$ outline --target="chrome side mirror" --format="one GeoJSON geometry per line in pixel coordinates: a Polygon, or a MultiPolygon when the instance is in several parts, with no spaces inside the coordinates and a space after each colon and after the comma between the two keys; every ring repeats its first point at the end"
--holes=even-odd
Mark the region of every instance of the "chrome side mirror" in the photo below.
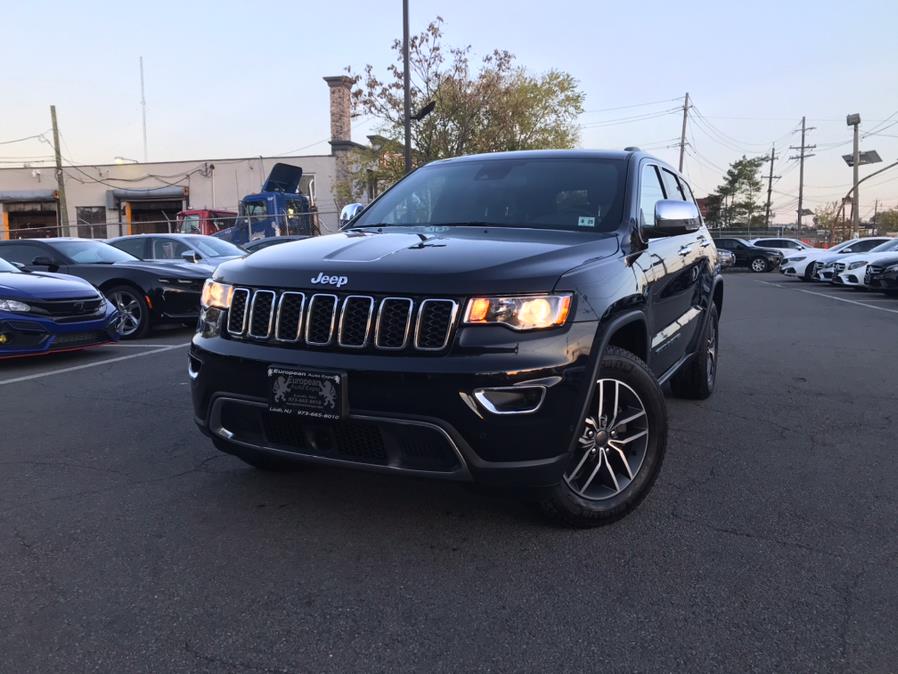
{"type": "Polygon", "coordinates": [[[669,235],[695,231],[699,229],[701,222],[700,212],[694,203],[676,200],[661,200],[655,203],[655,224],[651,229],[659,235],[669,235]]]}
{"type": "Polygon", "coordinates": [[[364,209],[364,205],[360,203],[352,203],[343,207],[340,214],[340,227],[344,226],[356,217],[364,209]]]}

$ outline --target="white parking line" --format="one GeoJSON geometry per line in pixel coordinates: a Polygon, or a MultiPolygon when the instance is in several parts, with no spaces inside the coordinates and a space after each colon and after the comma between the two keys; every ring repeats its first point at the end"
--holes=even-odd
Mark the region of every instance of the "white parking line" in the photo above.
{"type": "Polygon", "coordinates": [[[165,348],[171,345],[165,344],[156,344],[136,343],[132,343],[114,342],[107,345],[106,346],[122,347],[127,348],[152,348],[156,349],[165,348]]]}
{"type": "MultiPolygon", "coordinates": [[[[800,288],[788,288],[782,284],[765,281],[758,281],[763,284],[780,288],[784,288],[804,293],[818,296],[838,301],[852,304],[880,311],[898,314],[898,309],[887,308],[855,300],[839,297],[834,294],[813,291],[800,288]]],[[[894,301],[887,298],[870,298],[870,301],[894,301]]]]}
{"type": "Polygon", "coordinates": [[[182,348],[190,345],[190,341],[186,343],[162,347],[146,351],[84,364],[47,372],[40,373],[2,380],[0,380],[0,385],[4,385],[42,378],[89,368],[122,361],[149,355],[153,355],[162,352],[182,348]]]}

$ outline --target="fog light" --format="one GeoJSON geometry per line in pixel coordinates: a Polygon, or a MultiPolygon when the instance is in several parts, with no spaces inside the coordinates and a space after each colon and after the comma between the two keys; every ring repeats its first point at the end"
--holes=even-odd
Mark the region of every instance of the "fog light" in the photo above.
{"type": "Polygon", "coordinates": [[[6,334],[2,333],[0,333],[0,345],[5,344],[8,340],[8,338],[6,334]]]}
{"type": "Polygon", "coordinates": [[[506,387],[479,389],[475,390],[473,394],[475,399],[488,411],[494,414],[527,414],[535,412],[539,409],[544,399],[546,391],[544,386],[522,386],[518,387],[506,387]]]}

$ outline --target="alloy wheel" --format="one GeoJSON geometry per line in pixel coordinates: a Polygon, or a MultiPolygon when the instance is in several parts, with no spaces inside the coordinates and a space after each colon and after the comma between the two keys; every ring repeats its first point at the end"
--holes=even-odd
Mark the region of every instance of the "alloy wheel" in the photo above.
{"type": "Polygon", "coordinates": [[[576,463],[564,478],[569,488],[580,497],[592,500],[603,500],[616,496],[626,489],[636,477],[645,459],[649,442],[648,419],[645,406],[635,390],[620,380],[609,378],[599,380],[596,385],[596,403],[585,419],[583,430],[578,440],[576,463]]]}
{"type": "Polygon", "coordinates": [[[127,291],[119,290],[110,294],[108,299],[115,305],[119,313],[116,328],[120,336],[125,337],[129,336],[137,332],[140,328],[143,312],[137,297],[127,291]]]}
{"type": "Polygon", "coordinates": [[[766,261],[762,258],[756,258],[751,262],[751,267],[754,272],[763,272],[767,270],[767,265],[766,261]]]}

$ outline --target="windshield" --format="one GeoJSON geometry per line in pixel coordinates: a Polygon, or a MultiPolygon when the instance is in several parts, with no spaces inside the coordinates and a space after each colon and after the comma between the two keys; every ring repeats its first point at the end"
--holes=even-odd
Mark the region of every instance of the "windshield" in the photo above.
{"type": "Polygon", "coordinates": [[[14,265],[8,262],[4,259],[0,257],[0,272],[21,273],[21,271],[14,265]]]}
{"type": "Polygon", "coordinates": [[[885,242],[871,249],[870,252],[887,252],[891,251],[898,250],[898,239],[893,239],[885,242]]]}
{"type": "Polygon", "coordinates": [[[85,264],[99,263],[132,262],[139,259],[121,250],[103,242],[95,241],[56,241],[53,245],[60,252],[75,262],[85,264]]]}
{"type": "Polygon", "coordinates": [[[181,233],[200,233],[200,219],[199,215],[187,215],[183,217],[180,229],[181,233]]]}
{"type": "Polygon", "coordinates": [[[266,215],[266,205],[265,201],[244,201],[241,207],[243,216],[262,216],[266,215]]]}
{"type": "Polygon", "coordinates": [[[245,254],[244,251],[232,243],[211,237],[206,238],[194,238],[190,239],[190,243],[205,257],[234,256],[241,256],[245,254]]]}
{"type": "Polygon", "coordinates": [[[519,159],[475,159],[456,162],[431,164],[416,171],[383,195],[353,223],[353,227],[380,225],[447,227],[467,224],[548,229],[561,229],[589,232],[606,232],[617,228],[621,220],[626,162],[618,159],[551,158],[519,159]]]}

